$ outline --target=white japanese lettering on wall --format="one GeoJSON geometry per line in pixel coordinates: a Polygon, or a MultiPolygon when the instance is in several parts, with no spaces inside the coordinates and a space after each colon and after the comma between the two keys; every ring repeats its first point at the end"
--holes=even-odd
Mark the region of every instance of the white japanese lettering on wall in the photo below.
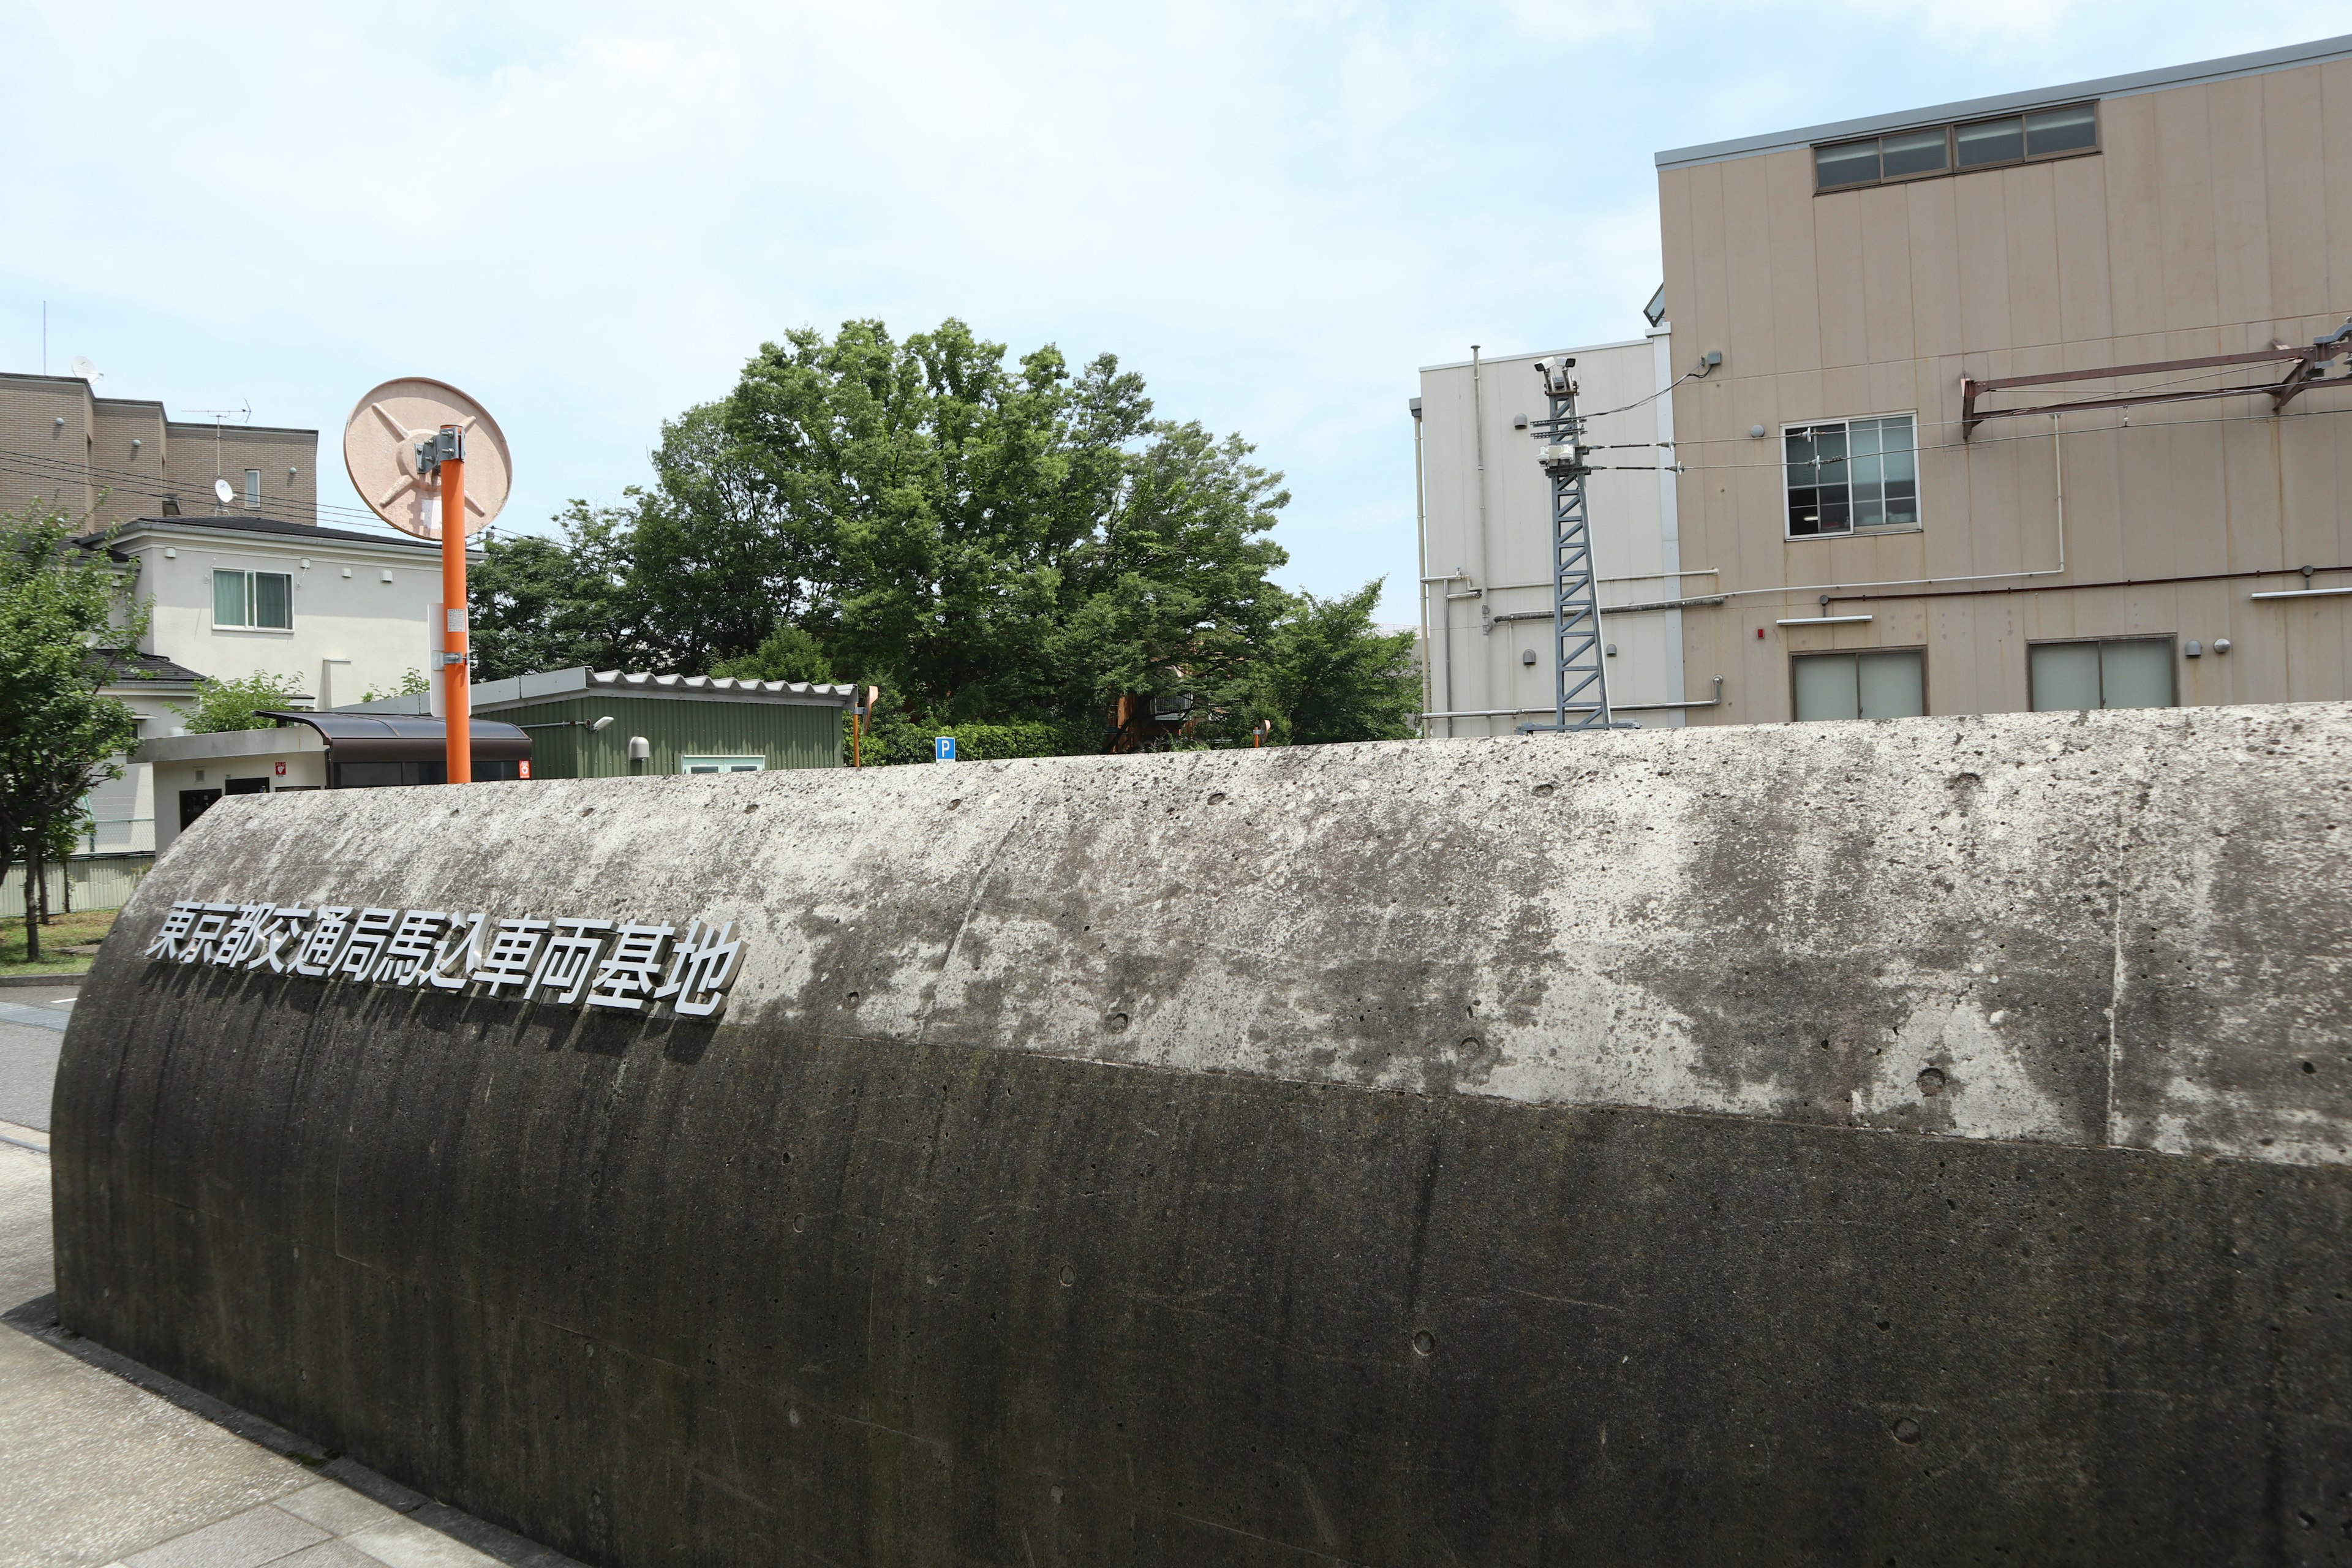
{"type": "Polygon", "coordinates": [[[175,902],[142,956],[160,961],[336,980],[650,1014],[665,1005],[678,1017],[717,1019],[740,965],[741,944],[730,923],[694,920],[682,937],[671,924],[578,917],[497,916],[474,912],[183,900],[175,902]]]}

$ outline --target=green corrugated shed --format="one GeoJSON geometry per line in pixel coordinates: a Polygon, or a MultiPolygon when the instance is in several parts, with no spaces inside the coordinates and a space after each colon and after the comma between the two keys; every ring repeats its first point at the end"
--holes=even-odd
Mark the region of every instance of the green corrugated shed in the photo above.
{"type": "Polygon", "coordinates": [[[637,770],[648,774],[678,774],[688,759],[760,759],[764,769],[843,766],[841,705],[710,696],[653,696],[590,690],[559,699],[505,706],[481,715],[520,726],[612,716],[615,721],[599,733],[576,727],[532,729],[534,778],[625,776],[637,770]],[[628,761],[628,741],[640,735],[649,742],[650,758],[635,771],[628,761]]]}

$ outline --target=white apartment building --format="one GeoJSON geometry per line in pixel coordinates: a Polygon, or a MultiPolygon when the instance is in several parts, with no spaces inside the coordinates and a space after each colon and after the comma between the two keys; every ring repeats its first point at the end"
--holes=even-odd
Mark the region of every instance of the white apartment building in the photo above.
{"type": "MultiPolygon", "coordinates": [[[[124,680],[104,689],[126,701],[139,716],[142,740],[185,732],[184,707],[198,676],[227,680],[264,673],[294,682],[303,695],[297,706],[331,708],[395,689],[404,676],[427,665],[431,611],[441,596],[439,550],[436,543],[251,515],[133,518],[118,528],[111,545],[118,558],[138,564],[137,595],[152,604],[151,628],[138,648],[148,679],[124,680]]],[[[156,848],[156,801],[151,767],[132,763],[122,778],[100,787],[89,798],[95,826],[86,846],[93,853],[144,852],[156,848]]]]}
{"type": "Polygon", "coordinates": [[[1548,411],[1535,360],[1562,353],[1573,358],[1590,440],[1603,448],[1587,486],[1611,706],[1622,720],[1647,726],[1679,726],[1696,706],[1685,694],[1683,605],[1687,591],[1707,592],[1712,578],[1690,573],[1681,559],[1674,482],[1672,404],[1658,394],[1682,372],[1668,355],[1669,325],[1659,319],[1645,338],[1574,349],[1512,353],[1423,368],[1420,397],[1412,400],[1419,490],[1425,736],[1509,735],[1520,723],[1548,721],[1553,713],[1551,483],[1539,466],[1529,426],[1548,411]]]}

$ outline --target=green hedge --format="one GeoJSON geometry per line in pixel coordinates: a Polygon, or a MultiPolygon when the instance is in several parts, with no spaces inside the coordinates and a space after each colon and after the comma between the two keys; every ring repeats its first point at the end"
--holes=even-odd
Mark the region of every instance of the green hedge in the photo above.
{"type": "Polygon", "coordinates": [[[1072,738],[1053,725],[1035,721],[1003,724],[965,724],[935,730],[919,730],[909,726],[868,738],[863,749],[866,765],[896,765],[934,762],[933,738],[942,733],[956,738],[958,761],[990,761],[1081,753],[1093,749],[1071,744],[1072,738]]]}

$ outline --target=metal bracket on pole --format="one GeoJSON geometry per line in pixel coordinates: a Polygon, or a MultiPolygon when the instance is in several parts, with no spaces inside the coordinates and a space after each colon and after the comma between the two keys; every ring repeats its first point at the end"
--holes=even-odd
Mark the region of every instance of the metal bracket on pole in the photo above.
{"type": "Polygon", "coordinates": [[[436,474],[442,462],[465,460],[464,432],[460,426],[445,425],[437,433],[415,445],[415,470],[420,477],[436,474]]]}
{"type": "Polygon", "coordinates": [[[1535,362],[1549,405],[1545,418],[1533,422],[1530,434],[1542,444],[1538,458],[1551,481],[1554,590],[1555,715],[1552,722],[1518,725],[1519,732],[1605,730],[1616,727],[1609,706],[1586,495],[1586,479],[1592,468],[1576,406],[1580,385],[1570,375],[1575,359],[1563,357],[1535,362]]]}

